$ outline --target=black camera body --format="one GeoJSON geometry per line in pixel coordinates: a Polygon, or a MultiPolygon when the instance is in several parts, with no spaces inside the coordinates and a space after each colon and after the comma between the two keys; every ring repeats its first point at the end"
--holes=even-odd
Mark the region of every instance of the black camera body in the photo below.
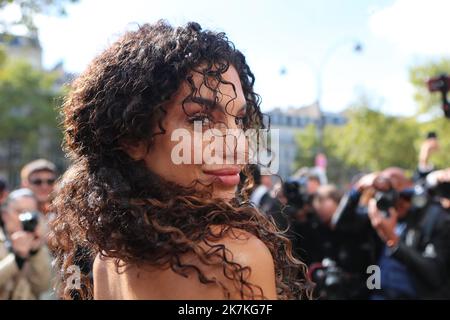
{"type": "Polygon", "coordinates": [[[376,203],[377,208],[387,217],[389,216],[389,209],[395,206],[399,196],[396,190],[392,188],[387,191],[377,191],[374,196],[376,203]]]}
{"type": "Polygon", "coordinates": [[[450,199],[450,182],[442,182],[444,183],[439,183],[434,189],[433,191],[435,196],[439,197],[444,198],[450,199]]]}
{"type": "Polygon", "coordinates": [[[450,89],[450,77],[446,74],[442,74],[440,75],[432,78],[428,80],[427,85],[430,92],[440,92],[442,97],[442,106],[444,113],[445,117],[450,118],[450,103],[449,103],[447,98],[447,94],[450,89]]]}
{"type": "Polygon", "coordinates": [[[306,205],[311,203],[311,197],[307,191],[307,179],[303,178],[295,179],[291,178],[283,183],[283,192],[287,199],[289,205],[291,205],[299,209],[303,208],[306,205]]]}
{"type": "Polygon", "coordinates": [[[319,299],[332,300],[340,300],[349,298],[348,286],[349,276],[344,270],[337,265],[336,261],[329,258],[324,258],[322,262],[316,266],[311,266],[310,273],[311,280],[315,283],[315,293],[319,295],[319,299]]]}
{"type": "Polygon", "coordinates": [[[19,216],[19,220],[21,221],[23,230],[27,232],[34,232],[39,222],[39,213],[34,211],[29,211],[27,212],[21,213],[19,216]]]}

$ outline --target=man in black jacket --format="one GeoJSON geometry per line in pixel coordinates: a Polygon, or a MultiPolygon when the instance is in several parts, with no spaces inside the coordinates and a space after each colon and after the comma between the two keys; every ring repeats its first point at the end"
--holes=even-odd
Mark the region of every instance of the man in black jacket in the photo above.
{"type": "MultiPolygon", "coordinates": [[[[450,299],[450,217],[439,203],[431,199],[425,207],[420,209],[413,208],[407,201],[399,199],[394,207],[389,208],[389,216],[384,216],[377,206],[376,202],[373,198],[369,203],[368,214],[370,221],[385,246],[378,263],[381,271],[381,288],[372,297],[376,299],[450,299]]],[[[399,169],[390,169],[383,172],[382,176],[393,181],[405,181],[399,169]]],[[[402,186],[393,182],[393,186],[398,192],[402,191],[402,186]]]]}
{"type": "MultiPolygon", "coordinates": [[[[411,199],[403,198],[402,191],[412,186],[411,182],[405,176],[402,170],[398,168],[390,168],[378,174],[371,174],[362,178],[342,200],[338,209],[334,215],[332,221],[335,230],[339,230],[347,235],[352,234],[361,236],[369,235],[374,229],[378,236],[374,240],[372,253],[376,255],[375,264],[380,267],[381,279],[381,288],[370,290],[373,299],[449,299],[450,283],[450,217],[439,202],[431,198],[421,210],[412,206],[411,199]],[[368,214],[358,213],[358,205],[362,193],[373,192],[378,188],[384,187],[379,183],[380,178],[388,180],[393,188],[400,194],[394,206],[389,208],[387,216],[378,209],[375,199],[371,199],[368,206],[368,214]]],[[[450,178],[448,174],[440,174],[441,179],[450,178]]]]}

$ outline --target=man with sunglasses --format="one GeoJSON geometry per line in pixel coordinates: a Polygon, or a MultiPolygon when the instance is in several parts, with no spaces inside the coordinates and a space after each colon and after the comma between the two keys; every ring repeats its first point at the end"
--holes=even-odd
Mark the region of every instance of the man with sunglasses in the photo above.
{"type": "Polygon", "coordinates": [[[38,159],[26,164],[21,171],[21,183],[22,187],[31,189],[38,200],[39,206],[39,211],[46,215],[49,211],[50,199],[50,195],[53,191],[55,181],[57,176],[56,171],[57,173],[56,166],[51,162],[44,159],[38,159]]]}

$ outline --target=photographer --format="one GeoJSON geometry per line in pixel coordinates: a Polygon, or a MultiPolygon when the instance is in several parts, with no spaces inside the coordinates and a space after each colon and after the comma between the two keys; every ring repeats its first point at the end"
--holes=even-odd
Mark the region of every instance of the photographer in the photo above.
{"type": "Polygon", "coordinates": [[[288,228],[287,235],[292,241],[295,254],[310,267],[310,275],[317,284],[316,296],[325,299],[367,299],[369,294],[366,284],[366,272],[367,266],[376,263],[378,255],[374,252],[380,249],[378,237],[371,227],[367,215],[360,221],[358,212],[359,190],[340,203],[341,195],[334,185],[324,185],[313,188],[314,194],[309,193],[317,180],[314,176],[308,175],[303,177],[286,181],[283,186],[279,202],[288,206],[282,211],[272,211],[278,225],[285,229],[288,228]],[[334,218],[339,211],[340,220],[334,218]]]}
{"type": "Polygon", "coordinates": [[[341,196],[340,193],[334,185],[321,185],[312,196],[311,204],[312,206],[304,215],[302,220],[297,220],[293,227],[299,236],[296,240],[299,242],[298,246],[301,251],[300,255],[309,266],[313,263],[321,262],[325,258],[336,260],[336,244],[334,231],[330,228],[331,218],[337,207],[341,196]]]}
{"type": "Polygon", "coordinates": [[[416,207],[412,205],[413,201],[401,197],[401,193],[406,189],[405,181],[407,180],[400,170],[389,169],[384,171],[374,185],[378,191],[384,193],[394,191],[398,196],[388,205],[380,206],[380,202],[375,199],[370,200],[368,208],[368,214],[371,224],[384,244],[384,249],[378,264],[381,271],[381,290],[372,297],[376,299],[450,299],[450,218],[439,203],[430,197],[424,206],[416,207]]]}
{"type": "Polygon", "coordinates": [[[49,289],[50,285],[51,271],[51,261],[49,253],[45,243],[42,226],[37,210],[38,204],[31,190],[27,189],[19,189],[10,193],[2,212],[3,229],[0,229],[0,299],[38,299],[41,293],[49,289]]]}
{"type": "Polygon", "coordinates": [[[312,244],[310,256],[312,261],[310,272],[312,278],[317,284],[316,292],[324,299],[368,299],[369,293],[366,284],[367,272],[367,266],[372,264],[376,261],[379,248],[379,242],[375,233],[369,226],[368,219],[358,213],[358,206],[360,198],[359,191],[355,190],[341,198],[340,192],[333,185],[325,185],[320,187],[314,197],[313,204],[315,216],[318,218],[318,222],[311,224],[308,242],[312,244]],[[336,219],[338,214],[340,218],[336,219]]]}
{"type": "MultiPolygon", "coordinates": [[[[270,197],[266,199],[264,205],[259,208],[273,219],[280,230],[287,230],[286,236],[290,238],[293,243],[293,251],[301,248],[297,247],[299,235],[297,231],[299,225],[301,226],[308,221],[312,210],[312,198],[314,193],[318,186],[318,177],[312,174],[307,173],[298,177],[291,177],[284,182],[275,184],[270,193],[270,197]]],[[[303,255],[300,255],[303,261],[303,255]]]]}

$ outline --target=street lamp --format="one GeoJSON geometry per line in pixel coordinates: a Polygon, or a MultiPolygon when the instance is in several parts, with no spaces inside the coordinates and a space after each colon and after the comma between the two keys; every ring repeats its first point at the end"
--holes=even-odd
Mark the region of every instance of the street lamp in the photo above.
{"type": "Polygon", "coordinates": [[[338,42],[337,42],[332,46],[328,49],[323,57],[318,69],[317,80],[317,91],[316,102],[319,103],[321,99],[322,95],[323,87],[323,73],[326,66],[332,56],[342,47],[348,45],[350,41],[353,45],[352,49],[354,53],[361,53],[363,50],[363,46],[361,42],[357,40],[349,39],[344,39],[338,42]]]}
{"type": "MultiPolygon", "coordinates": [[[[316,101],[313,103],[318,106],[320,114],[316,128],[319,142],[317,153],[323,152],[323,131],[325,124],[325,118],[323,114],[320,102],[322,97],[323,87],[323,76],[324,70],[331,57],[342,47],[348,45],[350,42],[353,46],[352,48],[354,53],[360,53],[363,51],[363,47],[362,43],[358,40],[345,38],[337,42],[328,49],[325,53],[318,67],[305,59],[301,59],[307,61],[309,66],[313,68],[316,73],[316,80],[317,86],[316,101]]],[[[283,76],[287,73],[287,68],[283,66],[280,70],[280,75],[283,76]]]]}
{"type": "MultiPolygon", "coordinates": [[[[316,84],[317,88],[316,99],[316,103],[320,102],[322,94],[322,84],[323,78],[322,76],[326,65],[330,59],[331,56],[339,50],[342,46],[347,45],[350,41],[353,45],[353,49],[352,47],[354,53],[361,53],[363,50],[363,45],[360,41],[351,39],[343,39],[328,48],[323,57],[319,65],[314,64],[310,58],[309,60],[306,56],[300,57],[296,57],[297,60],[300,60],[313,69],[313,70],[316,75],[316,84]]],[[[288,73],[288,69],[286,66],[282,66],[279,71],[280,76],[284,76],[288,73]]]]}
{"type": "Polygon", "coordinates": [[[318,147],[317,154],[323,152],[323,139],[325,123],[325,117],[322,111],[321,103],[320,102],[322,97],[323,87],[323,72],[327,63],[330,59],[330,57],[338,51],[338,49],[346,45],[350,42],[353,44],[353,53],[361,53],[363,50],[363,46],[361,42],[357,40],[344,39],[344,40],[338,42],[327,50],[325,54],[319,69],[317,81],[317,90],[316,103],[319,109],[320,114],[318,123],[317,127],[318,143],[319,143],[318,147]]]}

